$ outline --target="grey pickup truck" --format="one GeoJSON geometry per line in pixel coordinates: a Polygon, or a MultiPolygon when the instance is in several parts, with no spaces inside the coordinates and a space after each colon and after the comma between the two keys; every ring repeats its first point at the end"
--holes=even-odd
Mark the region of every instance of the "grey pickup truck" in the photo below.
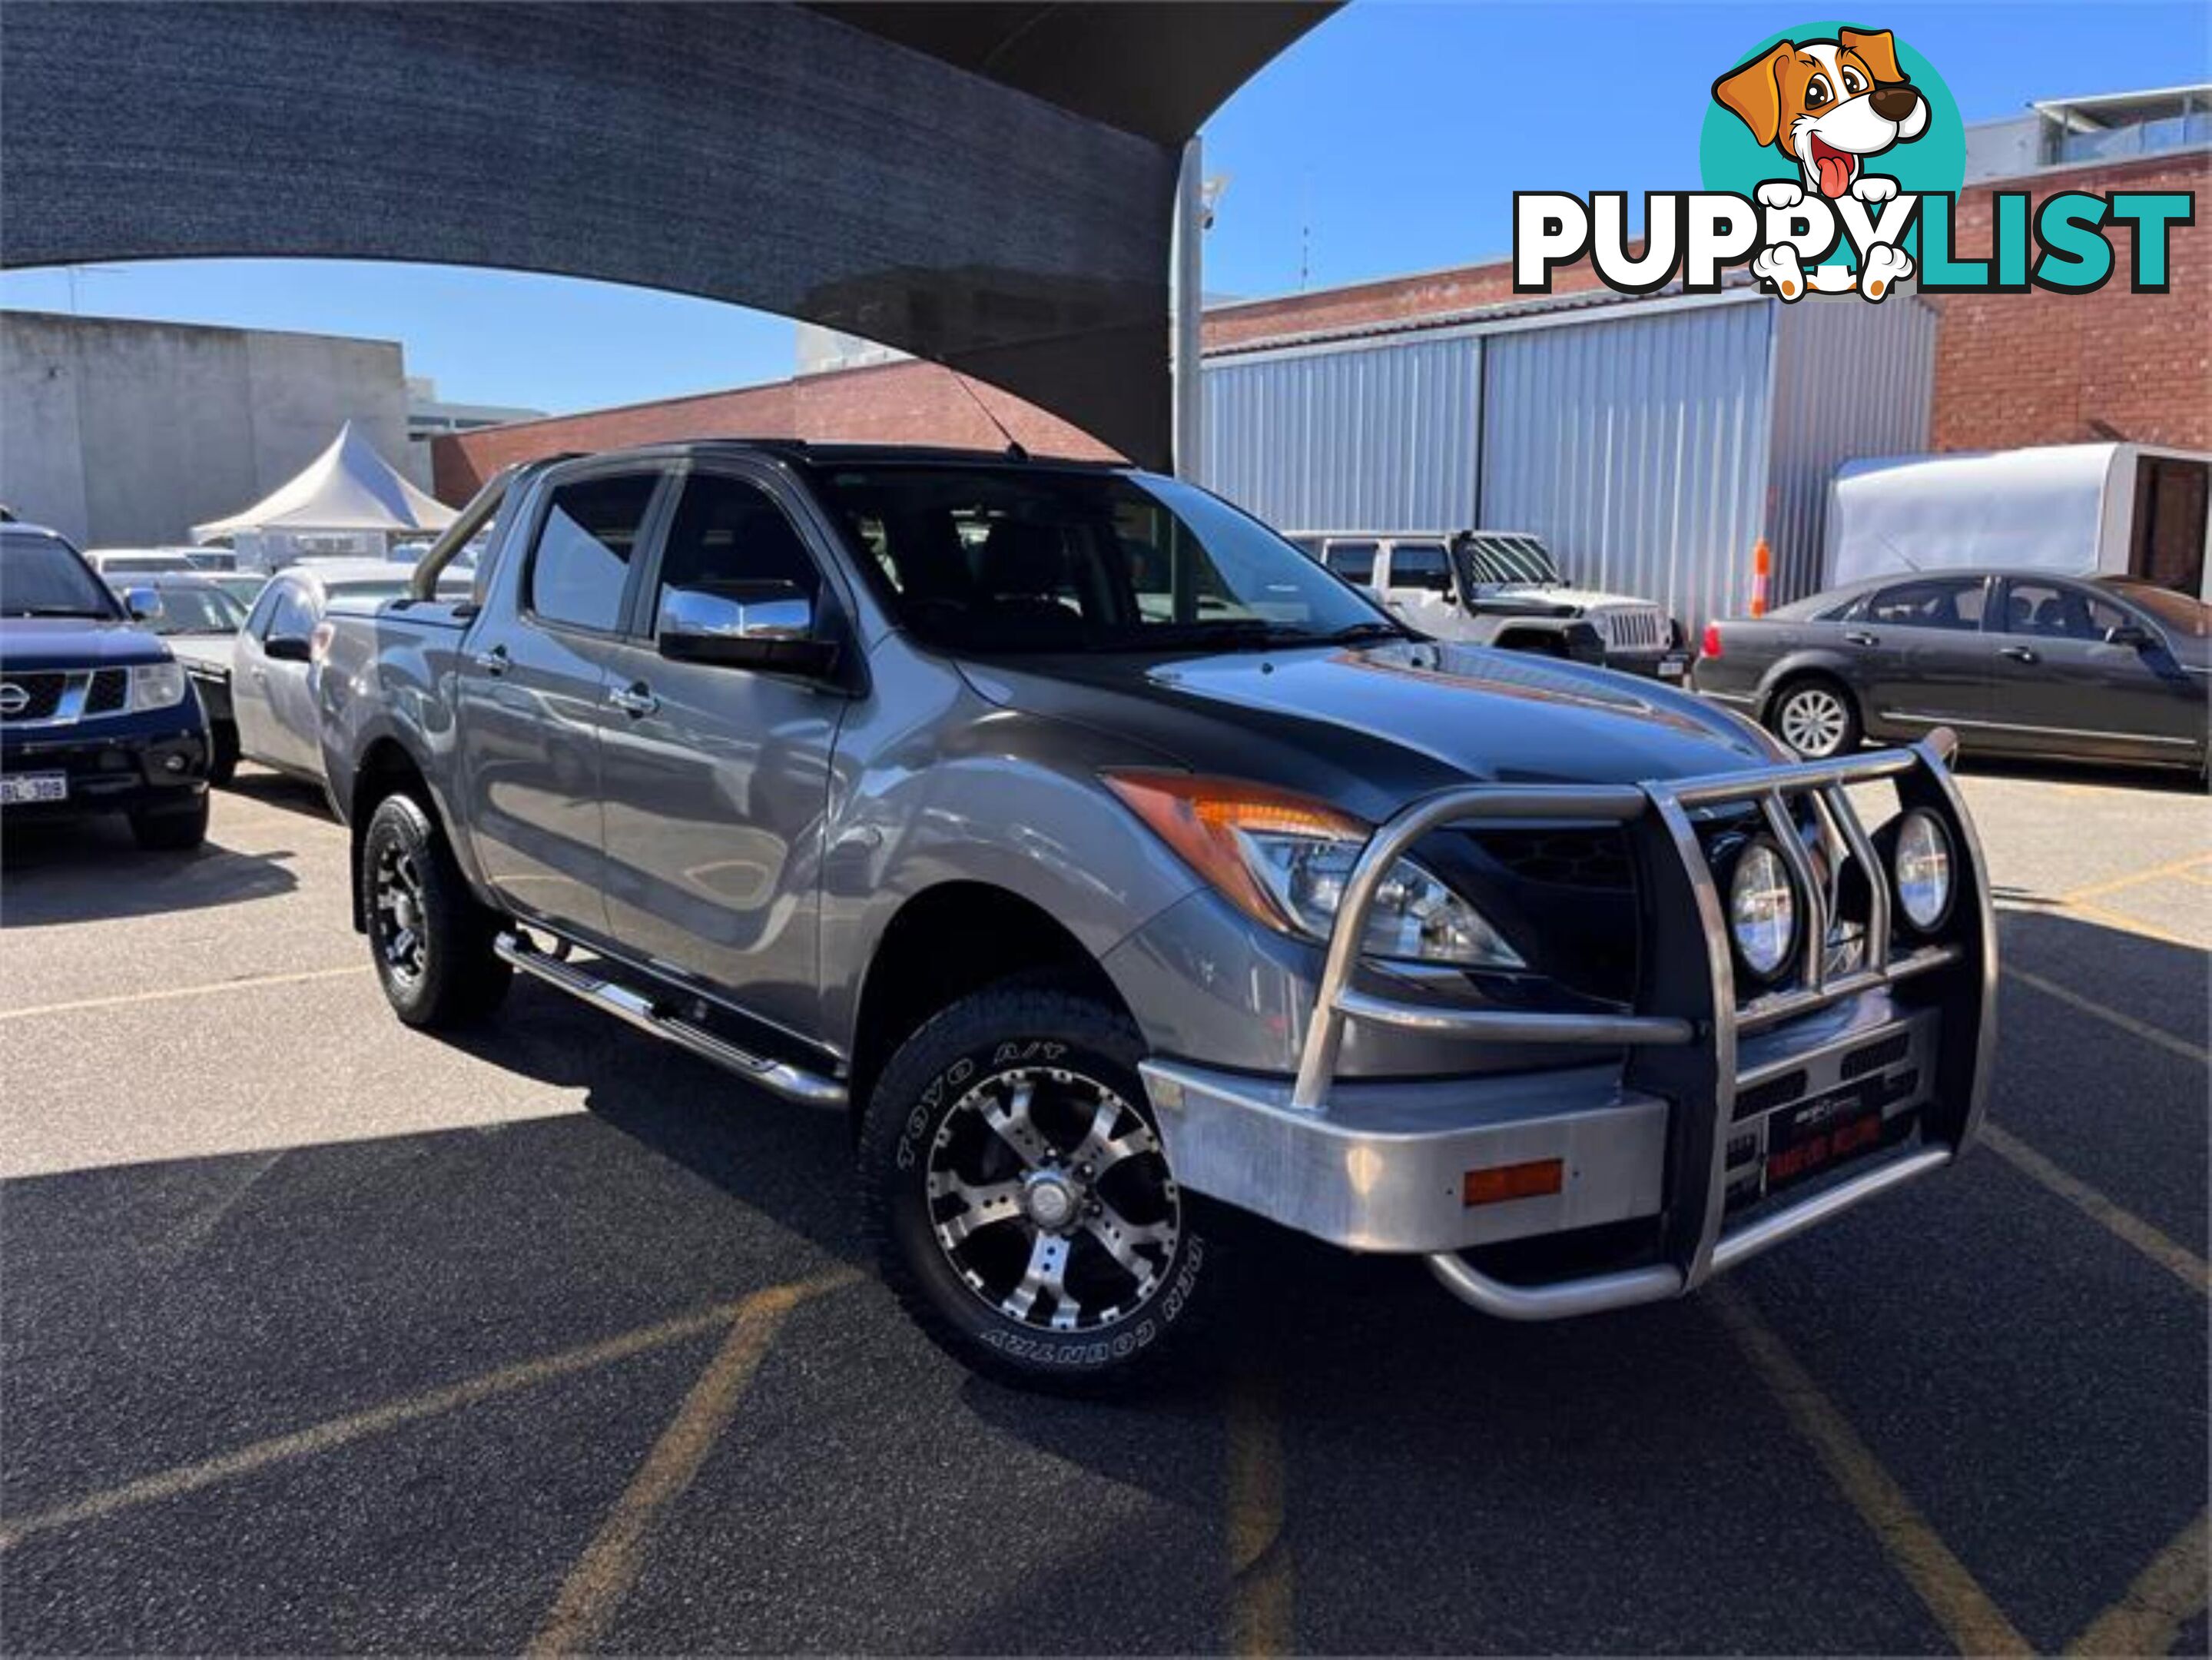
{"type": "Polygon", "coordinates": [[[930,1335],[977,1370],[1020,1383],[1097,1384],[1143,1370],[1204,1305],[1226,1206],[1355,1251],[1419,1257],[1453,1298],[1493,1316],[1542,1320],[1661,1300],[1955,1157],[1976,1137],[1990,1073],[1996,964],[1989,882],[1939,734],[1911,748],[1792,764],[1751,724],[1670,690],[1576,664],[1427,640],[1242,512],[1190,484],[1125,468],[919,449],[705,441],[530,464],[494,481],[417,570],[412,596],[331,623],[314,678],[327,785],[352,834],[356,920],[398,1016],[431,1027],[489,1015],[517,969],[789,1099],[850,1116],[864,1215],[887,1280],[930,1335]],[[465,598],[437,593],[441,562],[489,521],[496,524],[465,598]]]}

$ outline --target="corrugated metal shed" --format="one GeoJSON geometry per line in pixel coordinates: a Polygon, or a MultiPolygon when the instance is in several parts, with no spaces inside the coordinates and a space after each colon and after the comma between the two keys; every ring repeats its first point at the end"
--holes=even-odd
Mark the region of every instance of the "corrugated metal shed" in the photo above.
{"type": "Polygon", "coordinates": [[[1884,304],[1805,303],[1784,310],[1775,362],[1771,489],[1766,532],[1773,550],[1778,603],[1818,591],[1824,579],[1831,485],[1841,464],[1852,459],[1923,453],[1927,449],[1931,420],[1934,360],[1939,318],[1934,307],[1907,292],[1884,304]]]}
{"type": "Polygon", "coordinates": [[[1775,602],[1811,591],[1818,584],[1828,484],[1837,465],[1856,455],[1911,453],[1926,444],[1936,314],[1916,296],[1903,293],[1882,306],[1825,299],[1788,307],[1745,287],[1715,295],[1525,303],[1409,330],[1401,321],[1384,328],[1210,356],[1206,367],[1206,483],[1282,529],[1510,528],[1545,535],[1571,581],[1651,597],[1693,629],[1749,601],[1752,544],[1764,532],[1776,547],[1775,602]]]}
{"type": "Polygon", "coordinates": [[[1470,526],[1474,514],[1480,385],[1480,356],[1464,339],[1413,338],[1267,355],[1207,364],[1203,454],[1208,485],[1279,527],[1470,526]]]}
{"type": "Polygon", "coordinates": [[[1599,313],[1585,325],[1497,335],[1486,343],[1492,420],[1485,435],[1480,509],[1486,526],[1531,531],[1545,538],[1571,581],[1654,599],[1690,627],[1737,606],[1759,531],[1768,458],[1765,408],[1774,308],[1757,299],[1726,301],[1609,317],[1599,313]]]}

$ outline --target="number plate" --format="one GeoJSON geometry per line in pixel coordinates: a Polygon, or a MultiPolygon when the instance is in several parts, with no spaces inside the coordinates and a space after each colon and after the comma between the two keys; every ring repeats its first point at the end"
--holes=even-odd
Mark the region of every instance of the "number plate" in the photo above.
{"type": "Polygon", "coordinates": [[[1769,1122],[1765,1171],[1767,1192],[1774,1192],[1882,1145],[1885,1139],[1885,1126],[1880,1096],[1863,1082],[1777,1110],[1769,1122]]]}
{"type": "Polygon", "coordinates": [[[68,775],[61,771],[0,775],[0,805],[9,805],[65,801],[68,796],[68,775]]]}
{"type": "Polygon", "coordinates": [[[1687,665],[1687,659],[1680,654],[1664,656],[1657,664],[1657,674],[1660,678],[1680,679],[1685,675],[1687,665]]]}

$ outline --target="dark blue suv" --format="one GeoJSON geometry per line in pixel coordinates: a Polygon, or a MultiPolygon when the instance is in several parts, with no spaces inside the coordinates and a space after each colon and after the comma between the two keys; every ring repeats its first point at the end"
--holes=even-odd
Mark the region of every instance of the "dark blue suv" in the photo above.
{"type": "MultiPolygon", "coordinates": [[[[161,639],[134,625],[134,617],[62,536],[40,526],[0,523],[0,814],[9,819],[113,812],[127,814],[138,844],[154,849],[188,849],[200,845],[207,829],[210,742],[205,715],[190,680],[161,639]]],[[[142,601],[149,612],[160,604],[149,593],[142,601]]]]}

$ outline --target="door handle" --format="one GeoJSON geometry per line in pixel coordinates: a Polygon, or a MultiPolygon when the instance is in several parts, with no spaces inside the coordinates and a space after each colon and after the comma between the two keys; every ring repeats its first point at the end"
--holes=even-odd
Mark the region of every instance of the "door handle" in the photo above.
{"type": "Polygon", "coordinates": [[[659,708],[659,701],[641,680],[627,688],[611,689],[607,695],[608,702],[634,718],[649,715],[659,708]]]}
{"type": "Polygon", "coordinates": [[[2000,648],[2001,654],[2010,660],[2025,664],[2033,664],[2039,660],[2039,654],[2030,648],[2018,646],[2007,646],[2000,648]]]}
{"type": "Polygon", "coordinates": [[[477,669],[488,675],[495,677],[504,674],[509,664],[509,654],[505,646],[497,646],[488,651],[476,654],[471,661],[477,669]]]}
{"type": "Polygon", "coordinates": [[[1870,648],[1879,646],[1879,637],[1872,634],[1858,630],[1849,630],[1844,634],[1843,638],[1846,642],[1856,646],[1870,648]]]}

